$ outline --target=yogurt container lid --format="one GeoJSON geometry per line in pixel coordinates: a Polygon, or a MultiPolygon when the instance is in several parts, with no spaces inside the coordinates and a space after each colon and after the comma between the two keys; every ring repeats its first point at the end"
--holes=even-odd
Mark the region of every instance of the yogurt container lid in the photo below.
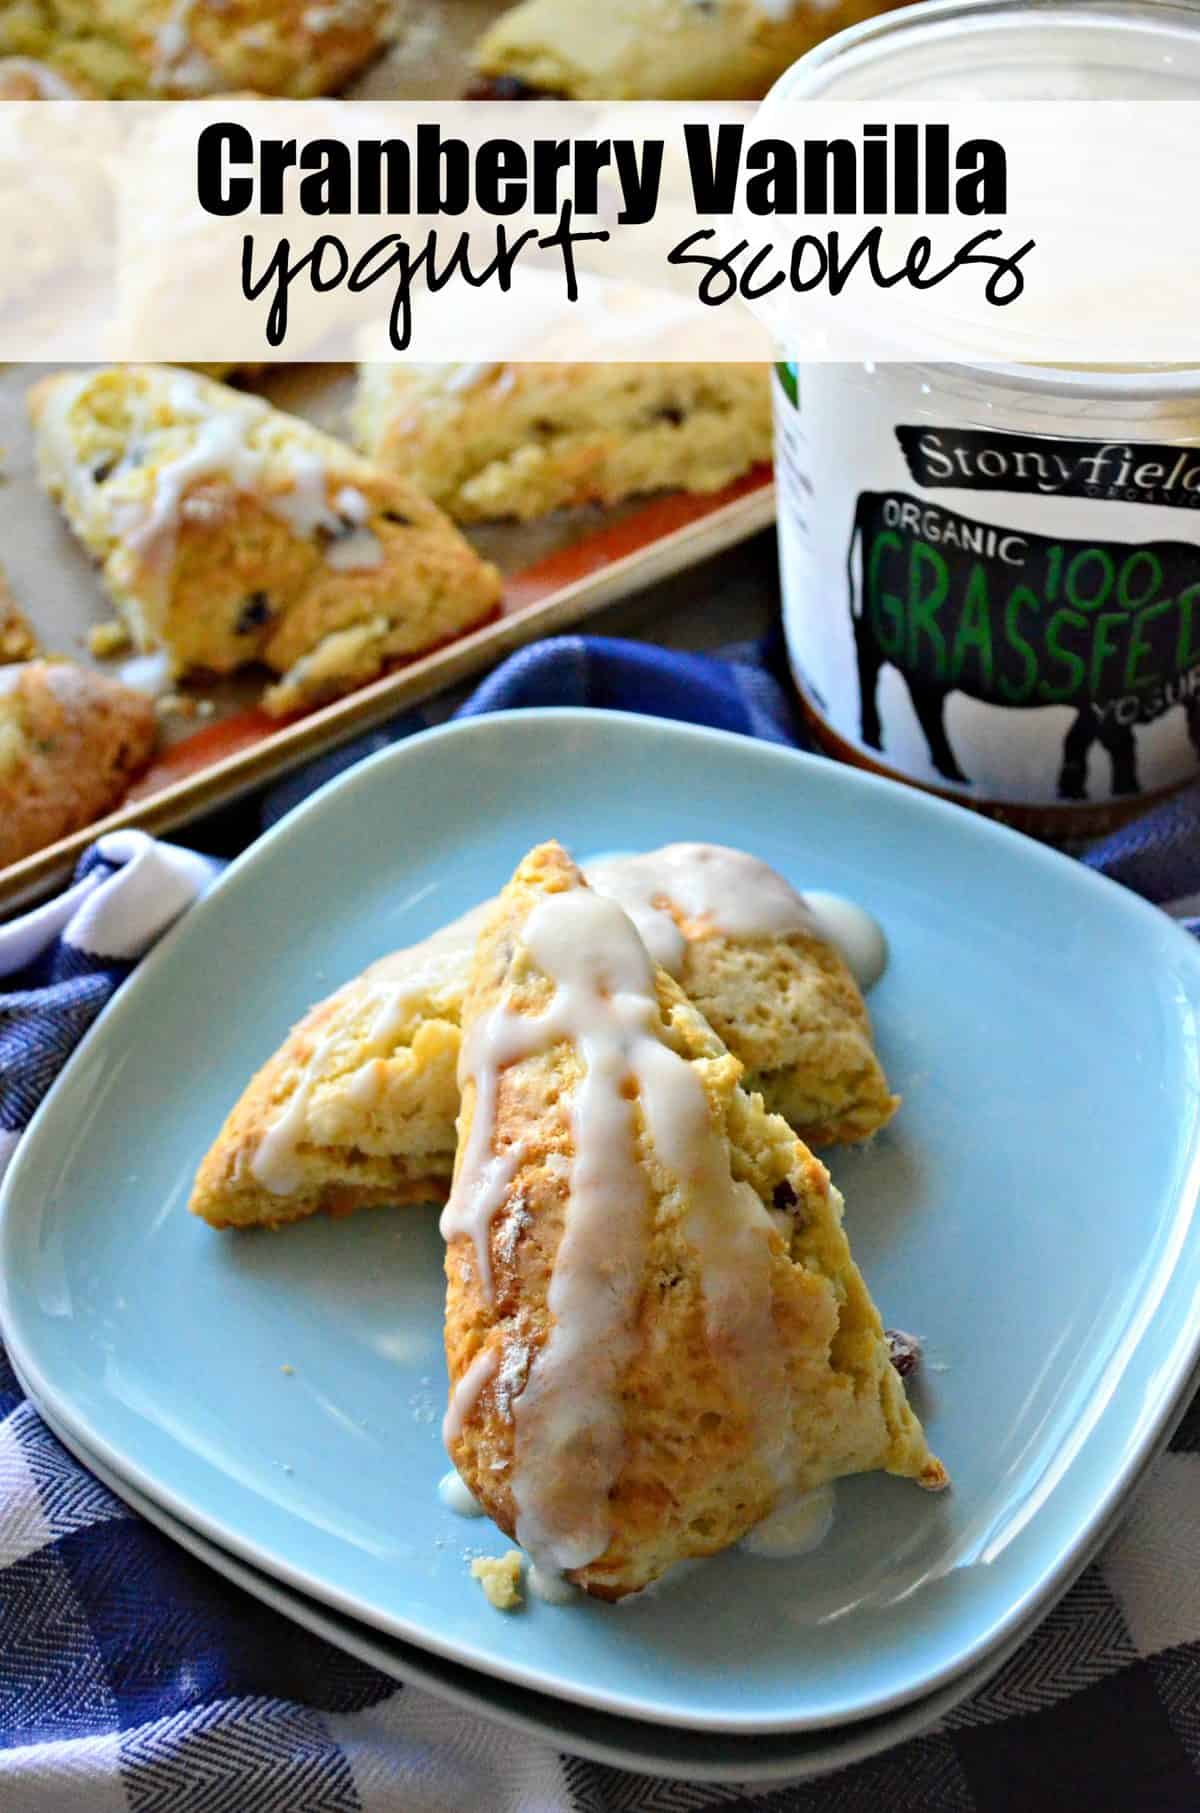
{"type": "Polygon", "coordinates": [[[1200,9],[1186,0],[925,0],[919,4],[883,13],[830,37],[803,56],[775,83],[764,105],[786,100],[927,102],[1188,99],[1200,98],[1200,9]]]}
{"type": "MultiPolygon", "coordinates": [[[[1200,98],[1200,7],[1191,0],[926,0],[869,18],[825,40],[800,58],[776,83],[763,101],[760,122],[792,102],[840,102],[922,107],[941,102],[1195,101],[1200,98]]],[[[962,372],[1029,392],[1129,400],[1194,399],[1200,388],[1200,352],[1188,362],[1099,364],[992,362],[958,356],[948,346],[947,355],[962,372]]]]}

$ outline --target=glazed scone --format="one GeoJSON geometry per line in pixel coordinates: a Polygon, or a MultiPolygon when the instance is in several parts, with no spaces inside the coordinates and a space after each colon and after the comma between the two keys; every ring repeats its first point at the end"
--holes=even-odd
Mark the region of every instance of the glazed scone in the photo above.
{"type": "Polygon", "coordinates": [[[214,1227],[276,1226],[322,1211],[341,1215],[363,1207],[445,1200],[452,1174],[459,1095],[456,1077],[465,981],[481,916],[479,908],[416,947],[383,959],[312,1010],[246,1088],[200,1167],[188,1207],[214,1227]]]}
{"type": "Polygon", "coordinates": [[[679,980],[686,993],[745,1067],[744,1087],[755,1092],[809,1144],[855,1143],[869,1138],[887,1124],[899,1106],[875,1051],[866,1004],[848,965],[799,894],[768,865],[743,852],[719,846],[689,843],[587,866],[590,885],[618,900],[631,913],[654,958],[679,980]]]}
{"type": "Polygon", "coordinates": [[[8,0],[0,9],[0,56],[30,60],[48,67],[78,91],[104,98],[182,98],[236,90],[299,98],[336,90],[381,49],[387,38],[392,14],[388,0],[177,0],[8,0]]]}
{"type": "Polygon", "coordinates": [[[362,365],[352,414],[357,444],[380,464],[410,479],[459,521],[535,517],[559,507],[590,502],[614,503],[628,496],[669,488],[712,493],[771,456],[771,408],[768,370],[757,364],[520,364],[362,365]]]}
{"type": "Polygon", "coordinates": [[[591,100],[639,100],[736,99],[761,97],[787,67],[820,40],[888,8],[878,0],[790,0],[642,0],[614,0],[605,7],[588,7],[575,0],[526,0],[501,16],[476,47],[473,58],[481,79],[470,92],[500,98],[533,93],[591,100]]]}
{"type": "Polygon", "coordinates": [[[65,662],[38,661],[0,668],[0,868],[92,823],[118,805],[135,777],[149,760],[155,742],[156,722],[152,703],[143,695],[80,666],[65,662]]]}
{"type": "Polygon", "coordinates": [[[223,673],[259,661],[282,677],[263,696],[267,710],[279,716],[320,702],[380,673],[389,662],[415,655],[485,620],[499,604],[500,575],[477,556],[441,512],[408,482],[357,456],[349,447],[252,395],[168,366],[122,366],[44,379],[30,393],[41,479],[101,568],[107,589],[140,650],[164,649],[177,676],[197,669],[223,673]]]}
{"type": "Polygon", "coordinates": [[[481,929],[463,1016],[462,1103],[454,1186],[441,1223],[447,1243],[446,1351],[452,1390],[445,1425],[446,1446],[463,1481],[502,1530],[521,1544],[537,1567],[611,1600],[642,1589],[676,1562],[728,1548],[789,1497],[851,1473],[883,1469],[937,1489],[946,1483],[891,1363],[881,1321],[850,1253],[827,1172],[787,1126],[739,1086],[741,1067],[670,976],[653,965],[630,918],[595,892],[556,844],[527,856],[481,929]]]}
{"type": "MultiPolygon", "coordinates": [[[[423,944],[385,958],[311,1012],[247,1088],[201,1167],[191,1202],[192,1211],[218,1228],[275,1225],[325,1209],[340,1212],[375,1203],[444,1200],[453,1167],[461,1018],[477,928],[490,907],[485,904],[423,944]]],[[[702,845],[683,845],[588,867],[589,881],[630,909],[650,952],[681,984],[750,1073],[746,1080],[778,1114],[803,1109],[793,1123],[802,1136],[830,1141],[863,1138],[886,1122],[896,1105],[874,1051],[863,999],[840,954],[815,933],[804,902],[776,872],[749,854],[702,845]]]]}

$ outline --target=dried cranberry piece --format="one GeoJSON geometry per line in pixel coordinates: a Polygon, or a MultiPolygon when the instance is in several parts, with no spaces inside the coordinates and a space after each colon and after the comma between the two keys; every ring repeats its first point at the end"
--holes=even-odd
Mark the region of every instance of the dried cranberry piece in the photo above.
{"type": "Polygon", "coordinates": [[[269,595],[261,590],[249,595],[245,601],[234,626],[236,634],[243,635],[262,627],[269,621],[272,614],[269,595]]]}

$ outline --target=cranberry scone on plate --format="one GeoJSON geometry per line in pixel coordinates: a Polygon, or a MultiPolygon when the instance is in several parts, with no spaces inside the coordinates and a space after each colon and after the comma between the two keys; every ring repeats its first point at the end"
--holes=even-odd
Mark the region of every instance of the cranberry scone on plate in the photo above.
{"type": "MultiPolygon", "coordinates": [[[[415,946],[383,958],[311,1010],[244,1090],[199,1169],[189,1207],[216,1228],[275,1226],[319,1212],[343,1214],[360,1207],[444,1200],[454,1163],[462,1016],[476,939],[490,902],[415,946]]],[[[743,1084],[805,1137],[828,1143],[863,1140],[888,1122],[897,1105],[873,1046],[865,1003],[842,955],[819,931],[800,896],[768,865],[745,853],[711,846],[675,845],[648,854],[590,865],[585,873],[595,890],[625,906],[653,957],[682,987],[747,1071],[743,1084]]]]}
{"type": "Polygon", "coordinates": [[[391,662],[416,655],[486,620],[498,606],[501,586],[497,570],[479,558],[439,509],[406,480],[355,454],[348,446],[261,400],[182,369],[162,366],[121,366],[45,378],[30,392],[40,476],[83,544],[101,565],[104,584],[141,651],[163,650],[173,674],[227,672],[258,661],[281,677],[264,694],[265,709],[278,716],[315,705],[375,677],[391,662]]]}
{"type": "Polygon", "coordinates": [[[852,1258],[829,1174],[781,1119],[740,1088],[740,1066],[670,976],[652,962],[629,916],[593,890],[558,845],[546,844],[524,859],[481,930],[463,1015],[462,1106],[454,1187],[441,1221],[446,1250],[447,1449],[461,1477],[491,1518],[526,1549],[536,1567],[609,1600],[640,1590],[678,1561],[724,1550],[794,1497],[848,1474],[882,1469],[938,1490],[947,1478],[905,1396],[876,1308],[852,1258]]]}
{"type": "Polygon", "coordinates": [[[688,0],[613,0],[606,6],[586,6],[575,0],[526,0],[502,15],[476,46],[472,57],[479,74],[472,95],[499,98],[546,95],[589,100],[637,100],[738,99],[761,97],[790,64],[824,38],[888,8],[888,0],[688,0]]]}
{"type": "Polygon", "coordinates": [[[611,504],[631,496],[670,488],[711,494],[771,457],[772,435],[769,372],[762,364],[620,363],[502,363],[498,364],[361,365],[351,420],[357,445],[380,464],[409,478],[460,522],[536,517],[559,507],[594,502],[611,504]]]}
{"type": "MultiPolygon", "coordinates": [[[[392,20],[389,0],[201,0],[45,0],[10,0],[0,8],[0,55],[43,63],[80,93],[101,98],[130,99],[182,98],[235,91],[302,98],[329,93],[342,85],[386,44],[392,20]]],[[[41,81],[35,91],[13,98],[55,98],[53,89],[41,81]]]]}

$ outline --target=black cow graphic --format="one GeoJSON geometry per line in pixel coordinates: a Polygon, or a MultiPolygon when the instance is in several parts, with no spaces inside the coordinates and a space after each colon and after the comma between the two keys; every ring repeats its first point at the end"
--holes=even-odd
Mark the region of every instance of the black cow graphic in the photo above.
{"type": "MultiPolygon", "coordinates": [[[[883,644],[871,581],[881,538],[896,561],[911,549],[912,524],[925,518],[932,508],[902,493],[860,493],[847,553],[848,596],[856,646],[862,741],[882,753],[885,743],[878,707],[878,681],[884,666],[893,665],[905,682],[935,770],[948,781],[970,786],[946,733],[945,706],[952,691],[1004,709],[1022,709],[1059,701],[1074,708],[1076,715],[1064,738],[1056,791],[1063,800],[1086,800],[1087,760],[1092,746],[1099,741],[1111,761],[1113,795],[1139,793],[1135,726],[1153,722],[1178,703],[1184,709],[1190,739],[1200,755],[1200,649],[1185,670],[1178,663],[1178,624],[1166,608],[1177,604],[1168,582],[1165,597],[1155,596],[1154,623],[1143,642],[1145,658],[1158,654],[1167,672],[1160,683],[1140,694],[1114,684],[1106,674],[1093,686],[1083,683],[1068,696],[1049,699],[1035,690],[1020,699],[998,690],[995,677],[962,672],[950,680],[883,644]]],[[[996,535],[1020,542],[1031,605],[1043,603],[1052,559],[1060,575],[1073,561],[1103,578],[1123,556],[1145,585],[1153,574],[1166,582],[1192,579],[1196,620],[1196,643],[1200,643],[1200,586],[1194,577],[1200,564],[1195,544],[1175,543],[1091,545],[1002,530],[938,508],[935,513],[942,534],[948,529],[954,548],[929,553],[959,580],[979,557],[994,561],[996,535]]],[[[1035,641],[1051,614],[1044,609],[1022,619],[1022,659],[1040,664],[1047,658],[1046,646],[1035,641]]],[[[947,598],[949,622],[962,604],[947,598]]],[[[1083,660],[1055,649],[1059,661],[1083,660]]],[[[1073,613],[1087,627],[1083,611],[1073,613]]]]}

